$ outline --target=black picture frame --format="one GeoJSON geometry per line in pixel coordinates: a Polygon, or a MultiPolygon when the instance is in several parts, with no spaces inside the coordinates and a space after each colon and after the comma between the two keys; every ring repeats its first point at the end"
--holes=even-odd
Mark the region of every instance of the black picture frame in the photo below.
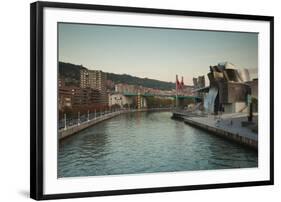
{"type": "Polygon", "coordinates": [[[274,181],[274,75],[274,17],[270,16],[246,15],[224,13],[202,12],[162,9],[110,6],[82,4],[69,3],[47,2],[35,2],[30,5],[30,77],[30,91],[31,95],[30,100],[30,170],[30,197],[37,200],[70,198],[114,195],[133,194],[144,193],[163,192],[180,191],[206,189],[237,187],[268,185],[273,185],[274,181]],[[181,16],[188,16],[212,18],[237,19],[240,20],[266,21],[270,23],[270,99],[270,179],[263,181],[254,181],[234,183],[208,184],[200,185],[179,186],[169,187],[162,187],[135,189],[104,191],[100,191],[59,194],[44,195],[43,190],[43,110],[43,40],[44,42],[43,33],[43,9],[47,7],[52,8],[91,10],[113,11],[122,12],[158,14],[181,16]]]}

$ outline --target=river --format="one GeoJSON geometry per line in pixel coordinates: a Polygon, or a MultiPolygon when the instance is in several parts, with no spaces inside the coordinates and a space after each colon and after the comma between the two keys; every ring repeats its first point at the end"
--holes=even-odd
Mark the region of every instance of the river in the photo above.
{"type": "Polygon", "coordinates": [[[183,171],[194,170],[244,168],[257,167],[258,163],[258,156],[257,152],[240,145],[210,134],[206,132],[192,127],[182,122],[171,119],[171,112],[135,112],[133,113],[123,114],[86,129],[60,142],[58,156],[58,177],[94,176],[111,175],[143,173],[183,171]]]}

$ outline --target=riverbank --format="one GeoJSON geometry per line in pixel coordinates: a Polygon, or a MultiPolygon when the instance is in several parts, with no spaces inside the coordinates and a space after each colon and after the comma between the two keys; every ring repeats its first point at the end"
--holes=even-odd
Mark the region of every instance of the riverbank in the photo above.
{"type": "Polygon", "coordinates": [[[219,117],[213,115],[199,116],[187,116],[181,113],[173,113],[173,118],[177,119],[182,120],[186,123],[194,127],[202,129],[211,133],[212,134],[225,138],[230,140],[247,146],[256,150],[258,150],[258,134],[253,131],[247,127],[242,127],[242,122],[247,121],[247,114],[243,113],[229,114],[224,114],[219,117]]]}
{"type": "Polygon", "coordinates": [[[73,135],[89,127],[101,122],[112,118],[118,116],[122,114],[136,112],[148,112],[165,111],[169,111],[172,109],[168,108],[153,108],[151,109],[138,109],[126,110],[122,110],[114,112],[109,113],[92,119],[69,127],[61,129],[58,132],[58,136],[59,140],[61,140],[73,135]]]}

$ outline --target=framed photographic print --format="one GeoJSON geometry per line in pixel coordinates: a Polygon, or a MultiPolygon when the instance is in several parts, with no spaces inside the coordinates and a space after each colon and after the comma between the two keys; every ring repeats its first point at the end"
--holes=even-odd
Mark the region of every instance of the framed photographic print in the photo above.
{"type": "Polygon", "coordinates": [[[248,186],[273,185],[273,70],[274,18],[270,16],[247,15],[158,9],[49,2],[36,2],[31,4],[31,163],[31,198],[38,200],[109,195],[161,192],[248,186]]]}

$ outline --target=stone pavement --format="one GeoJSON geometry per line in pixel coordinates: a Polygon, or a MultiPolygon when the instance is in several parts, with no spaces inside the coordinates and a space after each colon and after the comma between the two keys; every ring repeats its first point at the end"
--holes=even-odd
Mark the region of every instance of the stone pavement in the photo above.
{"type": "MultiPolygon", "coordinates": [[[[193,125],[198,127],[212,132],[217,133],[221,136],[224,136],[242,143],[249,144],[253,144],[257,145],[254,147],[257,147],[258,141],[258,134],[253,132],[250,128],[246,127],[242,127],[241,122],[243,121],[247,121],[247,118],[248,114],[246,113],[237,113],[233,114],[226,114],[214,116],[214,115],[201,116],[201,117],[196,116],[184,117],[185,123],[193,125]]],[[[258,114],[254,114],[253,122],[257,123],[258,118],[258,114]]]]}

